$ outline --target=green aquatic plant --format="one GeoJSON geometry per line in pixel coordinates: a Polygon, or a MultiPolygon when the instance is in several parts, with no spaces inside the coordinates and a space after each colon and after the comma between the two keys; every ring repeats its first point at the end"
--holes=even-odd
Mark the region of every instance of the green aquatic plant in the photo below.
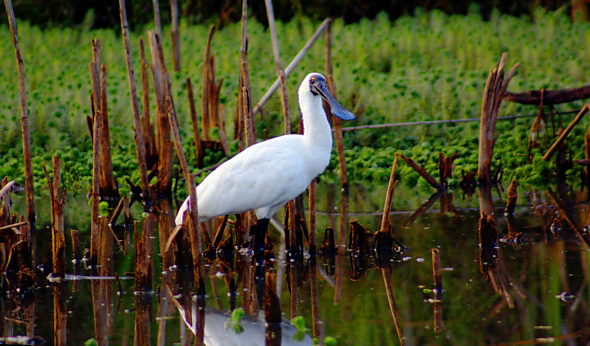
{"type": "Polygon", "coordinates": [[[244,330],[243,326],[241,325],[241,321],[245,314],[244,310],[241,308],[237,308],[232,311],[231,315],[225,323],[225,327],[226,329],[231,328],[237,334],[241,334],[244,330]]]}
{"type": "Polygon", "coordinates": [[[293,335],[293,339],[296,341],[303,341],[307,332],[309,331],[305,324],[305,320],[303,316],[295,316],[291,321],[292,324],[297,328],[297,332],[293,335]]]}

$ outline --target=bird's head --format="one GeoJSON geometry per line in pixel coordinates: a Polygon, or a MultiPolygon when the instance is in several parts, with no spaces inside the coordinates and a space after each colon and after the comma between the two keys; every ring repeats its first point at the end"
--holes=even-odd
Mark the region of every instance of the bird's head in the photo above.
{"type": "Polygon", "coordinates": [[[303,80],[299,89],[299,96],[308,96],[319,99],[323,98],[330,106],[332,114],[343,120],[354,120],[355,116],[338,102],[331,94],[328,87],[327,82],[324,76],[318,73],[309,73],[303,80]]]}

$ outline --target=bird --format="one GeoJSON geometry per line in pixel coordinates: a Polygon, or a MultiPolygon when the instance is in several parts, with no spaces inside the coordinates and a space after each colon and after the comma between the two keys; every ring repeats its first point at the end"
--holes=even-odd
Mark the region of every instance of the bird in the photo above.
{"type": "MultiPolygon", "coordinates": [[[[323,99],[330,105],[331,113],[343,120],[355,120],[355,115],[344,107],[331,95],[325,77],[318,73],[310,73],[303,79],[298,90],[298,98],[303,120],[303,134],[287,134],[263,141],[250,146],[216,168],[196,187],[198,219],[199,223],[217,216],[237,214],[253,210],[258,220],[254,237],[254,253],[264,252],[264,241],[270,219],[279,208],[305,191],[314,178],[324,172],[330,161],[332,146],[332,132],[323,107],[323,99]]],[[[182,224],[189,205],[188,197],[181,206],[175,220],[177,226],[182,224]]]]}

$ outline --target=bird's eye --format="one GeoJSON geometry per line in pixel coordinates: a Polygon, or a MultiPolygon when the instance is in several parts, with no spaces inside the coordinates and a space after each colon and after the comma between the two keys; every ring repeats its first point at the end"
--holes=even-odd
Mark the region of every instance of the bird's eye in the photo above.
{"type": "Polygon", "coordinates": [[[310,83],[314,83],[316,80],[316,78],[315,77],[311,77],[310,79],[310,83]]]}

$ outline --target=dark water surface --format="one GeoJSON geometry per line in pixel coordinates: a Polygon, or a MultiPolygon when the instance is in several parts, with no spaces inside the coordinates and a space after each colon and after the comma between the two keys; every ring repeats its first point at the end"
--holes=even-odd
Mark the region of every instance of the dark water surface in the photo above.
{"type": "MultiPolygon", "coordinates": [[[[316,327],[321,339],[327,336],[335,338],[339,345],[394,345],[399,343],[383,278],[390,282],[404,343],[410,345],[437,344],[521,344],[542,343],[580,345],[590,342],[590,252],[568,223],[568,217],[588,239],[589,207],[585,193],[568,191],[553,194],[566,209],[560,211],[545,190],[520,189],[514,216],[504,216],[506,192],[498,188],[466,194],[461,189],[439,196],[402,186],[396,191],[390,216],[394,236],[406,249],[386,262],[372,254],[356,256],[349,249],[350,220],[355,220],[368,231],[379,230],[386,186],[352,185],[348,199],[344,198],[339,187],[319,183],[316,244],[321,245],[326,227],[334,228],[339,251],[336,256],[317,256],[317,290],[319,323],[316,327]],[[433,249],[439,250],[443,294],[435,300],[433,269],[433,249]],[[492,214],[496,234],[488,229],[477,231],[482,209],[492,214]],[[435,313],[440,323],[435,326],[435,313]]],[[[22,294],[3,276],[1,302],[3,337],[27,334],[27,322],[34,318],[34,324],[28,324],[29,334],[44,338],[49,345],[55,342],[56,328],[69,345],[80,345],[91,338],[117,345],[132,344],[136,338],[144,343],[172,345],[192,342],[189,331],[178,312],[184,309],[190,315],[194,304],[191,271],[173,264],[162,269],[158,232],[155,227],[154,244],[154,293],[135,293],[133,247],[126,256],[115,246],[112,277],[101,280],[82,279],[55,284],[39,278],[33,289],[34,299],[25,301],[22,294]]],[[[234,306],[256,314],[257,307],[252,308],[252,290],[244,290],[245,276],[254,274],[250,256],[237,253],[233,258],[207,263],[207,313],[208,333],[229,334],[234,336],[228,312],[234,303],[228,294],[231,281],[238,287],[234,306]]],[[[309,255],[290,261],[282,260],[279,232],[270,226],[275,258],[270,272],[277,273],[280,289],[280,306],[283,317],[302,316],[311,336],[313,321],[309,255]]],[[[89,247],[90,207],[84,196],[68,197],[65,217],[68,261],[72,258],[70,229],[78,229],[82,248],[89,247]]],[[[38,264],[43,262],[51,238],[48,223],[50,215],[48,198],[37,199],[38,239],[38,264]]],[[[243,344],[264,344],[265,323],[244,318],[240,322],[246,330],[236,338],[243,344]]],[[[24,214],[24,197],[13,194],[13,210],[24,214]]],[[[283,337],[293,343],[293,329],[283,324],[283,337]]],[[[137,203],[132,207],[134,220],[143,220],[140,207],[137,203]]],[[[73,265],[69,262],[67,273],[73,273],[73,265]]],[[[91,272],[83,269],[80,275],[89,276],[91,272]]],[[[282,212],[275,216],[282,223],[282,212]]]]}

